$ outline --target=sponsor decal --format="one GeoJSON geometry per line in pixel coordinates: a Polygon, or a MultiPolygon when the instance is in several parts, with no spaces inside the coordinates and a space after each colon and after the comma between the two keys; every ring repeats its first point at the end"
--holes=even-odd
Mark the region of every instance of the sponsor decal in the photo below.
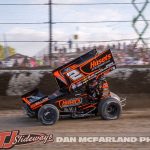
{"type": "Polygon", "coordinates": [[[97,59],[99,60],[94,60],[91,62],[90,63],[90,69],[91,69],[109,60],[113,57],[112,56],[111,54],[108,54],[102,58],[97,59]]]}
{"type": "Polygon", "coordinates": [[[77,104],[80,104],[81,102],[82,101],[78,98],[76,99],[64,100],[60,100],[57,102],[59,106],[59,107],[63,108],[64,107],[73,106],[77,104]]]}
{"type": "Polygon", "coordinates": [[[83,74],[88,74],[99,71],[102,72],[104,71],[102,70],[106,70],[114,66],[115,66],[115,64],[112,54],[110,50],[106,51],[105,53],[97,55],[96,58],[95,58],[80,68],[81,72],[85,73],[83,74]]]}
{"type": "Polygon", "coordinates": [[[43,144],[50,143],[48,142],[52,142],[54,141],[53,139],[53,135],[51,134],[46,134],[42,133],[36,134],[20,134],[20,131],[18,130],[13,130],[15,131],[10,131],[0,132],[0,149],[10,149],[17,145],[28,144],[40,142],[43,142],[43,144]]]}

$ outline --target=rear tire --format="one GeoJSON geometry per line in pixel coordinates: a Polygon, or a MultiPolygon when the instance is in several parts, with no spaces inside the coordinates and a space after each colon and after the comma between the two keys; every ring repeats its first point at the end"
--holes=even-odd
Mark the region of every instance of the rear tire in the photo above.
{"type": "Polygon", "coordinates": [[[109,99],[103,100],[99,103],[98,110],[100,117],[105,120],[115,120],[119,118],[121,113],[122,109],[121,103],[116,99],[112,98],[107,98],[109,99]]]}
{"type": "Polygon", "coordinates": [[[59,118],[59,111],[56,106],[55,106],[51,104],[47,104],[43,106],[39,109],[38,114],[38,118],[42,124],[47,125],[52,125],[56,123],[56,122],[59,118]]]}

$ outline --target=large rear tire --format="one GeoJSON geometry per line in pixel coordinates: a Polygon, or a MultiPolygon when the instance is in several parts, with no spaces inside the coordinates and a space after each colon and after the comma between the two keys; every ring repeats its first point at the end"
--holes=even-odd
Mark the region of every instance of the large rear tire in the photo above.
{"type": "Polygon", "coordinates": [[[52,125],[56,123],[59,118],[59,111],[56,106],[55,106],[51,104],[47,104],[43,106],[39,109],[38,114],[38,118],[42,124],[47,125],[52,125]]]}
{"type": "Polygon", "coordinates": [[[100,117],[105,120],[115,120],[119,118],[122,111],[122,107],[121,104],[117,99],[113,98],[109,98],[105,100],[103,100],[99,103],[98,110],[100,117]]]}

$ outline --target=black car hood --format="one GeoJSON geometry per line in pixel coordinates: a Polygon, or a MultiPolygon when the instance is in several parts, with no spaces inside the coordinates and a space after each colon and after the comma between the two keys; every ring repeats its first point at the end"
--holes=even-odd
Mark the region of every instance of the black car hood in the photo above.
{"type": "Polygon", "coordinates": [[[56,90],[54,93],[48,96],[49,99],[52,100],[60,98],[69,94],[68,92],[61,90],[56,90]]]}

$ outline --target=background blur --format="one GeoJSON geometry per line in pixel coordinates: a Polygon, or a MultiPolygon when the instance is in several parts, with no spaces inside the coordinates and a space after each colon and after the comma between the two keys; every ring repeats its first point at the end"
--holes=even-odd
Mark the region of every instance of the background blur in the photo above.
{"type": "Polygon", "coordinates": [[[20,104],[21,104],[20,96],[36,87],[37,87],[45,94],[50,94],[58,88],[51,74],[51,70],[95,48],[100,52],[106,49],[110,48],[114,56],[117,65],[117,69],[107,76],[112,91],[118,94],[122,97],[127,97],[127,108],[148,107],[150,106],[149,98],[150,98],[150,48],[150,29],[149,25],[150,19],[149,15],[150,5],[148,0],[110,0],[56,0],[1,0],[0,3],[0,81],[0,109],[21,108],[20,104]],[[5,102],[9,100],[9,104],[5,102]]]}
{"type": "Polygon", "coordinates": [[[113,53],[118,66],[131,65],[150,65],[150,34],[149,21],[150,23],[149,12],[150,6],[148,0],[121,0],[123,1],[114,0],[110,1],[106,0],[53,0],[21,0],[23,1],[15,0],[0,0],[0,12],[1,16],[0,23],[0,68],[9,68],[40,67],[46,66],[50,68],[55,68],[92,49],[95,48],[100,51],[110,48],[113,53]]]}

